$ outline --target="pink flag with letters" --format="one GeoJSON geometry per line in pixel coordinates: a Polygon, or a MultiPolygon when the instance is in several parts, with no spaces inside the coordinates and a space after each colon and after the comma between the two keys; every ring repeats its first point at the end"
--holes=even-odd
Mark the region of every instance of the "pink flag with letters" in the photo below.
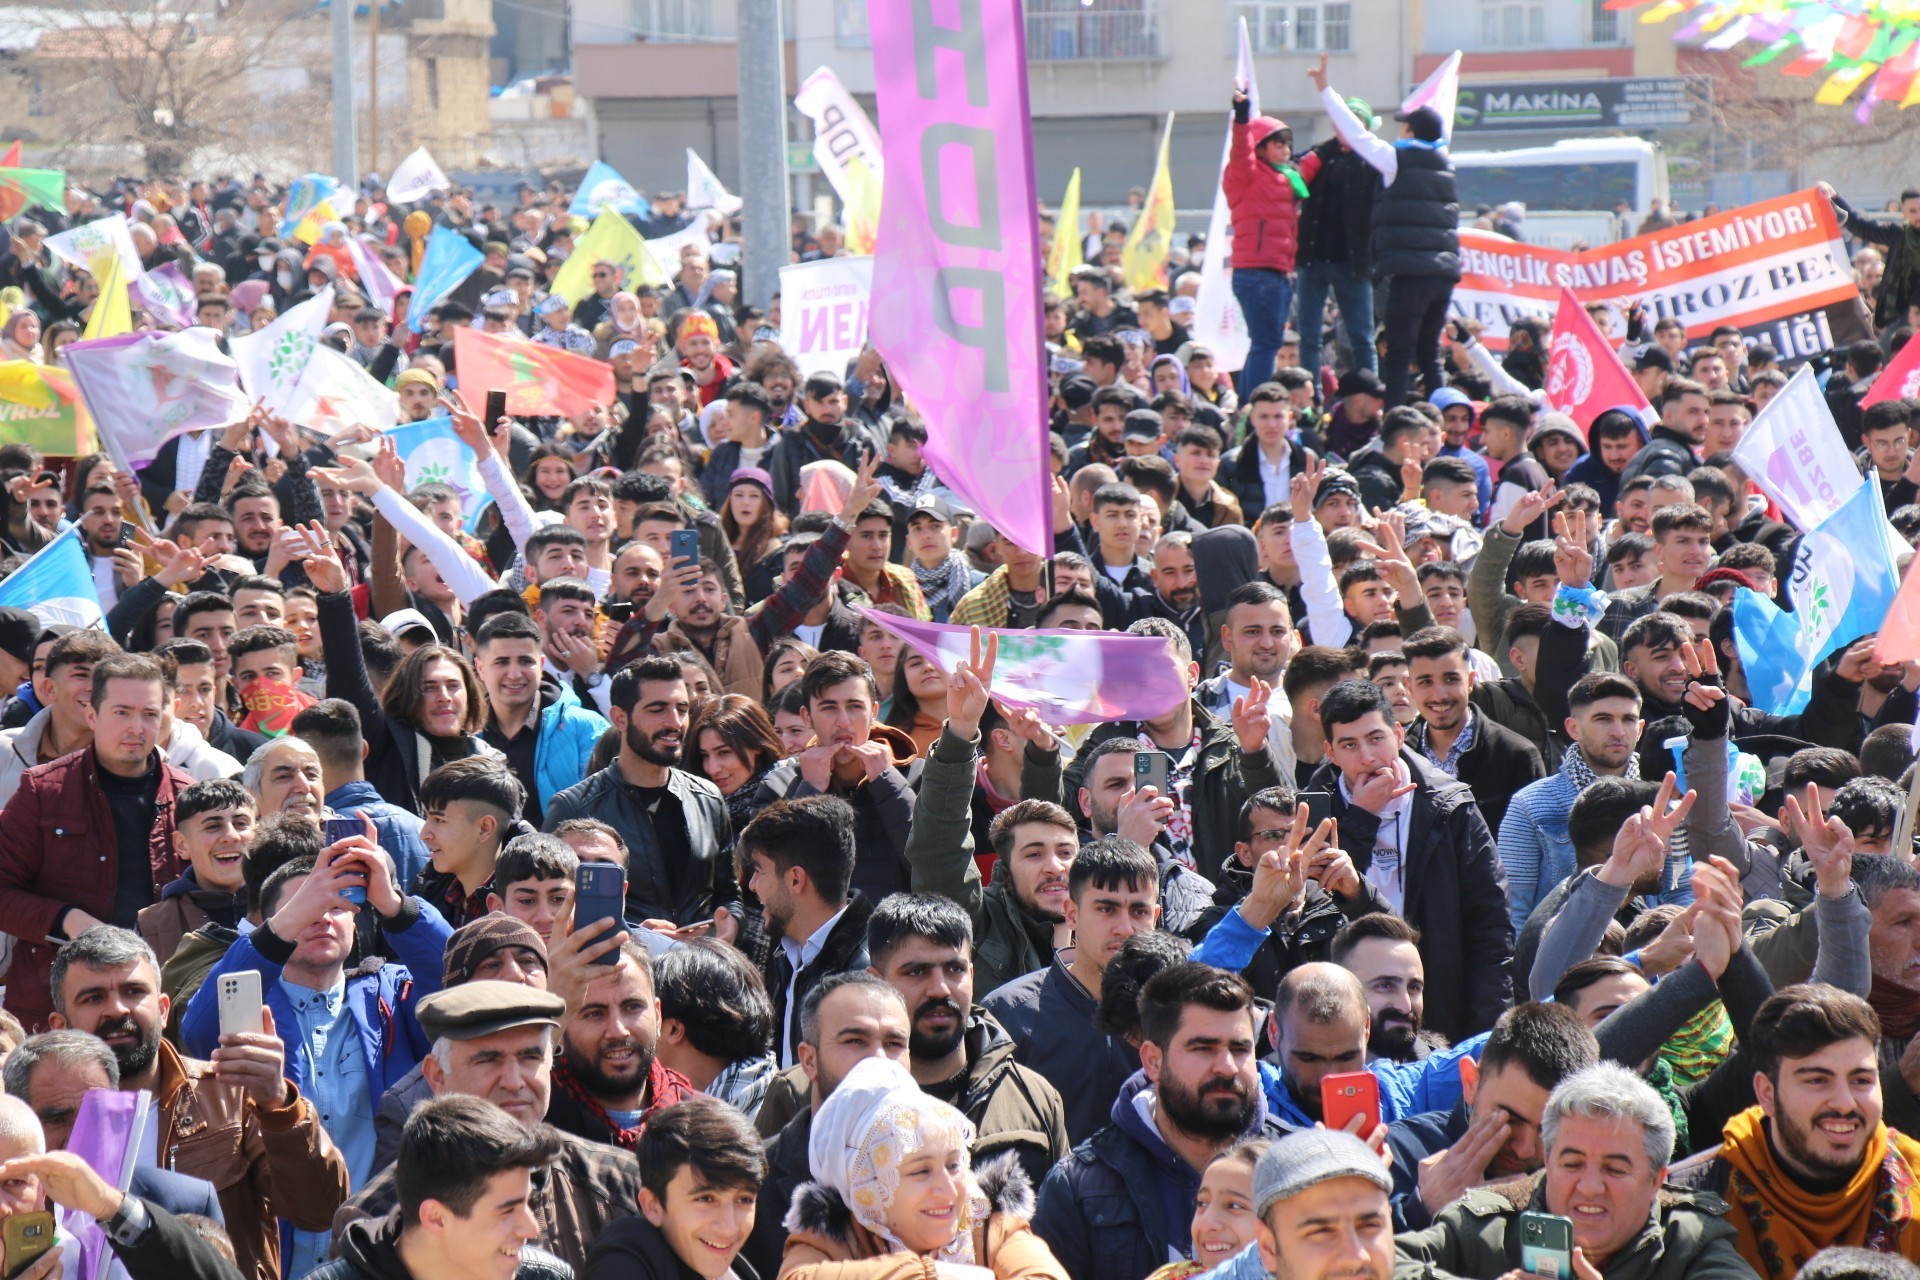
{"type": "Polygon", "coordinates": [[[884,176],[870,310],[870,335],[897,383],[927,425],[926,453],[938,475],[996,529],[1034,554],[1051,554],[1051,489],[1038,240],[1021,0],[923,0],[868,6],[884,176]]]}

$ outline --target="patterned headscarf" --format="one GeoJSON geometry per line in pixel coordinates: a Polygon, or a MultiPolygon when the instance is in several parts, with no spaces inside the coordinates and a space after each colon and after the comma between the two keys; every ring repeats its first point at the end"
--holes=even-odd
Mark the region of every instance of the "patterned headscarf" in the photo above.
{"type": "MultiPolygon", "coordinates": [[[[841,1195],[856,1221],[900,1252],[913,1252],[888,1229],[887,1213],[897,1193],[901,1166],[935,1142],[952,1141],[965,1164],[975,1135],[973,1126],[960,1111],[924,1093],[904,1066],[890,1059],[868,1058],[857,1064],[830,1094],[813,1119],[809,1142],[809,1163],[812,1176],[841,1195]]],[[[967,1170],[966,1181],[972,1189],[956,1217],[955,1239],[933,1255],[935,1261],[974,1263],[973,1226],[987,1215],[988,1206],[967,1170]]]]}

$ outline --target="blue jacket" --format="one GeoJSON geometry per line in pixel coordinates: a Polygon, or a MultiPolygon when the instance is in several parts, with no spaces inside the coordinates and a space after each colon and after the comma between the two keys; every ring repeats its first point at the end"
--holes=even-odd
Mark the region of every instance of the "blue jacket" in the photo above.
{"type": "MultiPolygon", "coordinates": [[[[1490,1033],[1481,1033],[1455,1046],[1408,1064],[1380,1057],[1365,1064],[1379,1084],[1381,1121],[1390,1125],[1409,1116],[1450,1107],[1461,1097],[1459,1062],[1464,1057],[1478,1058],[1490,1033]]],[[[1258,1065],[1268,1113],[1284,1130],[1311,1129],[1316,1122],[1299,1106],[1281,1069],[1264,1061],[1258,1065]]]]}
{"type": "MultiPolygon", "coordinates": [[[[442,987],[444,952],[452,932],[444,918],[430,905],[417,898],[408,898],[409,909],[394,926],[381,930],[401,959],[398,964],[372,957],[346,974],[346,1000],[365,1054],[372,1106],[421,1061],[431,1047],[413,1015],[418,1001],[442,987]]],[[[291,957],[293,947],[263,929],[252,930],[235,941],[211,970],[189,1003],[181,1023],[182,1039],[191,1055],[208,1059],[218,1043],[218,978],[228,972],[256,971],[261,975],[263,994],[278,1028],[297,1028],[298,1016],[279,982],[285,961],[291,957]]],[[[294,1035],[288,1042],[287,1076],[302,1093],[309,1093],[312,1065],[294,1035]]]]}
{"type": "MultiPolygon", "coordinates": [[[[1173,1257],[1191,1254],[1190,1226],[1201,1175],[1173,1152],[1134,1101],[1151,1087],[1143,1070],[1126,1081],[1112,1107],[1110,1124],[1079,1145],[1049,1173],[1040,1190],[1032,1225],[1073,1280],[1142,1280],[1173,1257]]],[[[1263,1099],[1256,1093],[1256,1117],[1246,1136],[1277,1136],[1281,1130],[1268,1118],[1263,1099]]]]}
{"type": "Polygon", "coordinates": [[[562,684],[560,695],[541,709],[535,749],[535,768],[540,804],[543,811],[556,795],[586,778],[594,748],[602,734],[610,727],[608,721],[595,711],[585,708],[569,684],[562,684]]]}
{"type": "Polygon", "coordinates": [[[403,890],[410,890],[430,864],[430,855],[419,835],[423,825],[420,817],[385,800],[370,782],[360,780],[344,784],[330,792],[324,798],[325,807],[342,816],[363,814],[373,822],[377,844],[394,860],[403,890]]]}

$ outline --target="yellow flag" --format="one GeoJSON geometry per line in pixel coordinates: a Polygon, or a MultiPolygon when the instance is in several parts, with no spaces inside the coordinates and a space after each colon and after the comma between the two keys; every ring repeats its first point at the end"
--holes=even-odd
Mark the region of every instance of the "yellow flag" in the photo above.
{"type": "Polygon", "coordinates": [[[1836,71],[1826,80],[1816,94],[1815,102],[1824,105],[1841,105],[1868,78],[1879,68],[1878,62],[1864,62],[1856,66],[1836,71]]]}
{"type": "Polygon", "coordinates": [[[882,184],[876,180],[872,171],[860,157],[850,155],[847,160],[847,177],[851,195],[844,210],[847,252],[852,255],[866,255],[874,252],[881,204],[882,184]]]}
{"type": "Polygon", "coordinates": [[[1159,148],[1156,168],[1142,209],[1125,243],[1122,260],[1127,287],[1135,292],[1167,287],[1166,265],[1171,248],[1175,217],[1175,208],[1169,164],[1170,135],[1174,117],[1169,113],[1159,148]]]}
{"type": "Polygon", "coordinates": [[[326,222],[338,220],[338,216],[327,201],[322,201],[311,210],[296,226],[292,234],[293,239],[310,246],[319,242],[322,237],[322,228],[326,222]]]}
{"type": "Polygon", "coordinates": [[[116,248],[110,247],[90,258],[91,269],[101,291],[94,303],[83,334],[84,339],[106,338],[131,333],[133,329],[130,305],[119,253],[116,248]]]}
{"type": "Polygon", "coordinates": [[[566,299],[571,307],[594,291],[591,276],[593,263],[605,261],[616,264],[622,269],[622,289],[644,284],[663,288],[671,286],[671,279],[658,262],[637,230],[617,209],[607,204],[584,234],[577,239],[574,250],[555,277],[551,292],[566,299]]]}
{"type": "Polygon", "coordinates": [[[1074,251],[1080,243],[1079,231],[1081,171],[1077,166],[1071,174],[1054,226],[1054,231],[1045,273],[1047,286],[1055,295],[1063,298],[1071,296],[1070,274],[1082,256],[1074,251]]]}

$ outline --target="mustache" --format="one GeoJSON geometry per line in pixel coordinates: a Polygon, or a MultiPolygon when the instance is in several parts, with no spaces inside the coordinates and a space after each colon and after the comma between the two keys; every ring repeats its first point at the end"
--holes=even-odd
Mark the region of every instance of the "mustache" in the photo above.
{"type": "Polygon", "coordinates": [[[916,1021],[927,1015],[938,1012],[949,1012],[957,1018],[964,1018],[965,1013],[952,999],[945,997],[935,997],[922,1002],[914,1011],[914,1017],[916,1021]]]}

